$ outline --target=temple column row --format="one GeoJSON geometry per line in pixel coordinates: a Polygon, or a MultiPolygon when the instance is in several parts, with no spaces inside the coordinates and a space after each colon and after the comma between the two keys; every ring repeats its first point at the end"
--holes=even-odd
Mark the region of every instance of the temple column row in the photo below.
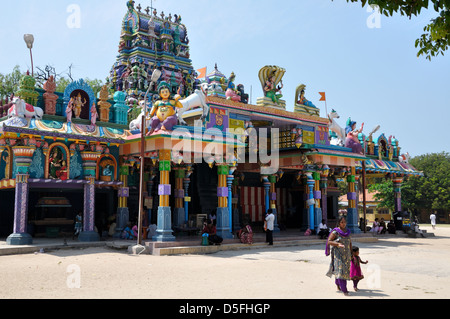
{"type": "MultiPolygon", "coordinates": [[[[8,245],[30,245],[33,241],[31,235],[27,233],[28,217],[29,183],[29,170],[36,148],[35,144],[30,146],[13,146],[12,149],[17,170],[15,182],[15,197],[13,233],[8,237],[6,241],[8,245]]],[[[83,230],[79,237],[79,241],[95,241],[99,240],[99,235],[94,231],[95,203],[95,187],[96,165],[97,159],[100,154],[99,152],[82,151],[81,155],[83,162],[83,169],[86,182],[84,185],[84,207],[83,230]]]]}

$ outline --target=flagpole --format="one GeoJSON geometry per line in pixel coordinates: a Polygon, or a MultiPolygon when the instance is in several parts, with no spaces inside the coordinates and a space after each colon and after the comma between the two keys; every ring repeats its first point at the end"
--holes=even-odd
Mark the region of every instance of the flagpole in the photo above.
{"type": "Polygon", "coordinates": [[[326,93],[324,92],[320,92],[318,93],[322,96],[321,97],[320,101],[324,101],[325,103],[325,109],[326,113],[325,116],[328,116],[327,103],[326,97],[326,93]]]}

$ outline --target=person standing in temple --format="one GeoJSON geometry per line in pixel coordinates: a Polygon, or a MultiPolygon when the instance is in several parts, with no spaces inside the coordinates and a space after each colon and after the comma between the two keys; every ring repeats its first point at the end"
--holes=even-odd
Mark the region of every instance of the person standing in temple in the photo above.
{"type": "Polygon", "coordinates": [[[269,245],[273,245],[273,239],[274,221],[275,217],[274,216],[272,209],[269,209],[265,218],[266,224],[267,222],[266,237],[266,243],[267,241],[269,245]]]}
{"type": "Polygon", "coordinates": [[[433,212],[430,214],[430,218],[431,224],[433,229],[435,229],[436,223],[436,216],[435,212],[433,212]]]}

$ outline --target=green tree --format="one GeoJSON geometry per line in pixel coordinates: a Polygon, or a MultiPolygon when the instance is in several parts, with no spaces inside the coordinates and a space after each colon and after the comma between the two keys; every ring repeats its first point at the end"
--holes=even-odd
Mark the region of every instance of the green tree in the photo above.
{"type": "MultiPolygon", "coordinates": [[[[425,176],[412,176],[407,178],[402,184],[401,190],[402,202],[402,208],[408,210],[414,210],[420,208],[424,208],[432,210],[450,210],[450,154],[443,152],[423,155],[412,158],[410,162],[416,169],[423,172],[425,176]]],[[[379,180],[368,187],[370,193],[376,192],[374,197],[379,203],[378,207],[387,207],[394,210],[394,188],[392,180],[379,180]]]]}
{"type": "Polygon", "coordinates": [[[104,84],[103,84],[102,80],[96,79],[92,80],[88,78],[85,79],[85,80],[87,84],[89,84],[94,92],[95,96],[97,97],[98,94],[101,90],[104,84]]]}
{"type": "Polygon", "coordinates": [[[374,193],[374,198],[378,203],[377,208],[388,208],[393,211],[394,209],[394,187],[393,183],[391,179],[383,180],[385,179],[380,179],[376,183],[369,185],[368,188],[369,193],[374,193]]]}
{"type": "Polygon", "coordinates": [[[415,41],[415,48],[419,47],[417,55],[419,57],[425,55],[428,60],[440,54],[444,55],[450,44],[450,0],[364,0],[347,0],[347,2],[358,2],[360,1],[363,7],[367,4],[379,7],[380,13],[386,16],[392,16],[394,12],[410,18],[414,15],[417,16],[421,13],[422,9],[428,9],[436,11],[437,15],[436,18],[432,19],[429,24],[424,27],[424,33],[415,41]]]}
{"type": "Polygon", "coordinates": [[[68,85],[71,83],[71,80],[68,79],[64,77],[60,77],[56,79],[56,91],[59,92],[63,93],[68,85]]]}
{"type": "Polygon", "coordinates": [[[450,154],[445,152],[440,153],[436,153],[421,155],[410,160],[411,165],[424,173],[424,177],[415,178],[411,179],[407,182],[409,187],[416,189],[416,203],[418,207],[433,209],[437,209],[450,210],[450,154]]]}
{"type": "Polygon", "coordinates": [[[13,93],[17,92],[19,89],[19,82],[23,75],[22,74],[19,66],[15,66],[12,72],[6,75],[0,74],[0,99],[9,96],[13,93]]]}
{"type": "MultiPolygon", "coordinates": [[[[91,80],[87,78],[86,80],[85,78],[86,83],[91,87],[96,97],[100,91],[103,86],[103,82],[101,80],[97,79],[91,80]]],[[[58,77],[56,81],[57,88],[56,89],[57,92],[64,92],[67,86],[72,82],[70,79],[63,77],[58,77]]]]}

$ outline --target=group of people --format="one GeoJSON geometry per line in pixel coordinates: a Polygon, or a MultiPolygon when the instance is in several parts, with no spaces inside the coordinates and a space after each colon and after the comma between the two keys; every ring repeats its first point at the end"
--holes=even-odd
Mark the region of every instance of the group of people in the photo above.
{"type": "Polygon", "coordinates": [[[375,219],[372,226],[371,232],[378,234],[385,234],[387,230],[387,227],[383,217],[382,219],[381,217],[380,222],[378,218],[375,218],[375,219]]]}

